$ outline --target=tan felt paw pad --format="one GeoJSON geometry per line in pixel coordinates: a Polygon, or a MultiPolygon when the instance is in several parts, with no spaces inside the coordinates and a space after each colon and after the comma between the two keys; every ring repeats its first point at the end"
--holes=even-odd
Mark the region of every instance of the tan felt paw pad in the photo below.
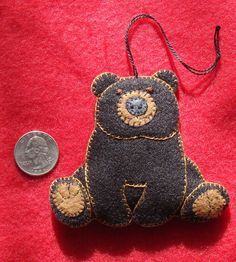
{"type": "Polygon", "coordinates": [[[56,186],[55,192],[52,195],[52,196],[54,203],[58,210],[66,216],[70,217],[74,217],[80,215],[84,209],[85,204],[85,200],[80,187],[76,182],[72,183],[62,182],[56,186]]]}
{"type": "Polygon", "coordinates": [[[218,217],[226,204],[226,202],[224,198],[222,196],[219,191],[215,189],[210,189],[212,190],[207,190],[206,192],[201,194],[194,202],[193,205],[193,210],[195,214],[196,215],[202,218],[209,219],[218,217]]]}

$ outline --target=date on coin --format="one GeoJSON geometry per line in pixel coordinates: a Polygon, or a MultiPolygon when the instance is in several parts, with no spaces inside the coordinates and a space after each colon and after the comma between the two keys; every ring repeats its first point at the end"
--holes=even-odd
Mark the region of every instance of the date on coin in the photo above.
{"type": "Polygon", "coordinates": [[[55,140],[48,134],[44,132],[40,131],[31,131],[31,132],[24,134],[17,142],[15,146],[14,153],[15,160],[19,168],[24,172],[30,175],[34,176],[38,176],[43,175],[51,171],[55,166],[58,160],[59,154],[58,146],[55,140]]]}

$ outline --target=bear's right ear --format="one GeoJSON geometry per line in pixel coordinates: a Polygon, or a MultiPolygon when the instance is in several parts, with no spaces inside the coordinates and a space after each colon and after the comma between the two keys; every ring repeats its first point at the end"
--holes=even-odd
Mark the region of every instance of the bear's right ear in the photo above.
{"type": "Polygon", "coordinates": [[[92,92],[96,95],[94,96],[100,96],[100,95],[106,88],[119,80],[119,77],[112,73],[103,73],[99,75],[93,80],[93,82],[91,88],[92,88],[92,92]]]}

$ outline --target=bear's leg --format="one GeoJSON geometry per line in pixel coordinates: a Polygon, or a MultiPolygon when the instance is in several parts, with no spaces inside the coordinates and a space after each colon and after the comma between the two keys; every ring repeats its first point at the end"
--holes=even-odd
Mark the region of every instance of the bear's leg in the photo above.
{"type": "Polygon", "coordinates": [[[73,227],[77,227],[82,226],[88,224],[91,220],[91,205],[88,193],[85,186],[84,167],[80,167],[72,176],[64,178],[60,178],[53,181],[50,188],[50,203],[53,211],[58,219],[63,223],[73,227]]]}
{"type": "Polygon", "coordinates": [[[133,211],[133,216],[132,218],[135,223],[145,227],[149,227],[158,226],[165,223],[173,217],[177,213],[180,206],[181,202],[184,197],[184,180],[179,188],[171,186],[171,183],[163,183],[163,179],[160,184],[160,179],[152,180],[146,180],[146,186],[140,198],[133,211]]]}
{"type": "Polygon", "coordinates": [[[90,191],[92,195],[93,201],[93,211],[96,219],[100,222],[106,225],[119,227],[126,226],[131,222],[132,213],[127,203],[124,190],[125,190],[125,186],[123,181],[116,180],[111,182],[109,179],[102,181],[99,179],[95,181],[90,181],[90,191]]]}
{"type": "Polygon", "coordinates": [[[225,188],[218,184],[205,181],[195,163],[191,159],[186,158],[187,168],[187,188],[186,197],[181,209],[180,212],[181,217],[189,220],[195,222],[205,221],[219,216],[224,208],[228,205],[229,201],[229,197],[227,192],[225,188]]]}
{"type": "Polygon", "coordinates": [[[204,182],[205,182],[205,180],[196,164],[189,158],[185,156],[186,162],[187,181],[187,186],[186,190],[185,197],[189,195],[197,186],[204,182]]]}

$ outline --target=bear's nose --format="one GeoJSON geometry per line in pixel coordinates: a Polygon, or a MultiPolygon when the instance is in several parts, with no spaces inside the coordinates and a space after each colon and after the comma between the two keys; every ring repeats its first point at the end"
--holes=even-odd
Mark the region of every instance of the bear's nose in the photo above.
{"type": "Polygon", "coordinates": [[[140,97],[130,97],[126,102],[126,108],[130,114],[134,115],[135,116],[139,116],[145,114],[147,110],[148,106],[146,100],[140,97]]]}

